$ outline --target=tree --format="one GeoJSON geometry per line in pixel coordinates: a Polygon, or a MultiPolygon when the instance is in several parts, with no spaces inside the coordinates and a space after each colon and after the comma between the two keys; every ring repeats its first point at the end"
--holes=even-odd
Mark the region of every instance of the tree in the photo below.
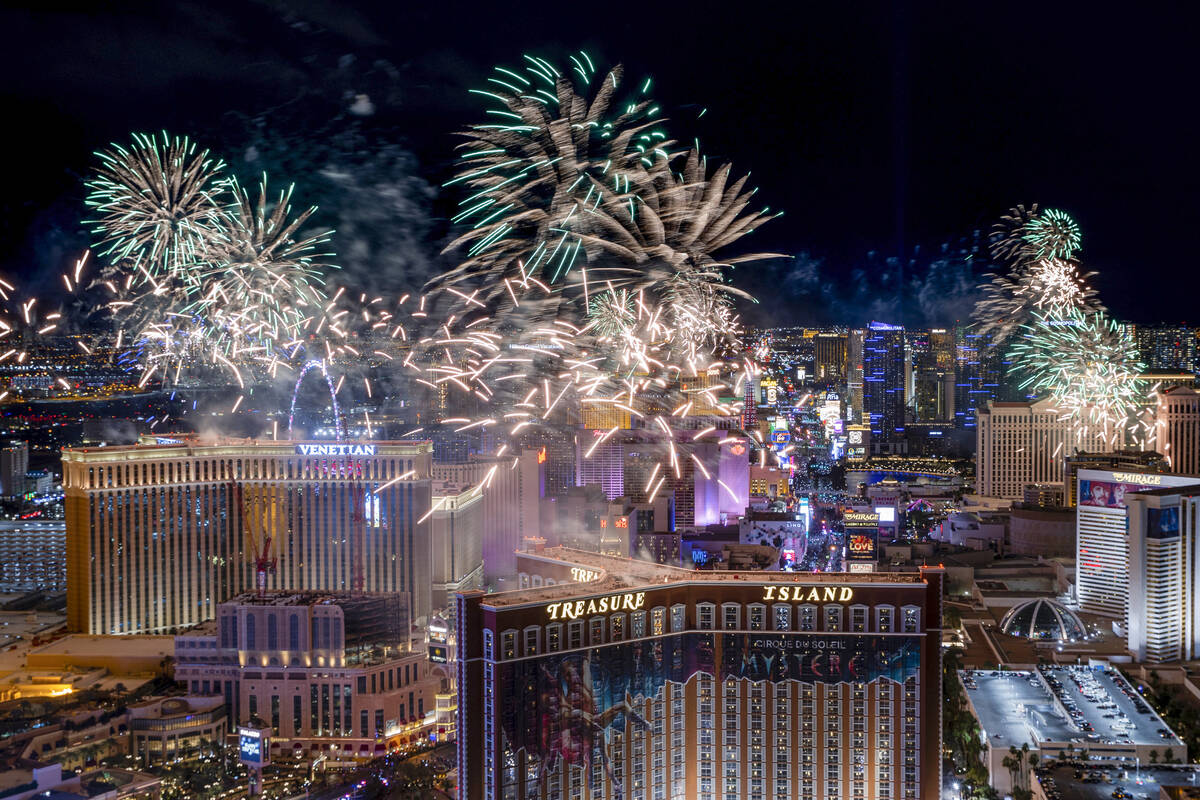
{"type": "Polygon", "coordinates": [[[1168,764],[1172,764],[1176,762],[1176,759],[1173,752],[1172,748],[1167,748],[1163,754],[1163,763],[1168,764]]]}
{"type": "Polygon", "coordinates": [[[1152,764],[1157,764],[1159,757],[1158,751],[1156,749],[1152,749],[1149,753],[1149,762],[1152,764]]]}

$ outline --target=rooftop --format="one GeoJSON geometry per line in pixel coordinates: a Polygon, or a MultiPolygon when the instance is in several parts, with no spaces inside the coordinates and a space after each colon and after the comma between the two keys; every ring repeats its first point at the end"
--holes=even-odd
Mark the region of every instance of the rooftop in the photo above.
{"type": "Polygon", "coordinates": [[[926,579],[919,573],[806,573],[759,571],[708,571],[692,570],[628,558],[604,555],[560,546],[546,548],[540,552],[520,552],[519,556],[563,565],[583,567],[599,573],[598,579],[583,583],[562,583],[548,586],[489,594],[483,604],[494,608],[515,606],[581,595],[592,595],[672,583],[725,582],[766,583],[790,583],[851,585],[878,584],[890,585],[924,583],[926,579]]]}
{"type": "Polygon", "coordinates": [[[33,654],[40,655],[109,656],[119,654],[125,657],[136,656],[149,657],[158,656],[165,657],[174,653],[174,636],[166,635],[95,635],[73,634],[61,638],[32,650],[33,654]]]}

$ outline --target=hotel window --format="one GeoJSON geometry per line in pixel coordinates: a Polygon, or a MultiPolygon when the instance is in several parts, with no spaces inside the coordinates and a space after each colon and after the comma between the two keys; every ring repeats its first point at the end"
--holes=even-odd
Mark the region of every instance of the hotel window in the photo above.
{"type": "Polygon", "coordinates": [[[710,603],[697,603],[698,630],[712,630],[714,626],[715,606],[710,603]]]}
{"type": "Polygon", "coordinates": [[[252,614],[247,614],[245,626],[246,650],[252,650],[256,649],[256,642],[255,619],[252,614]]]}
{"type": "Polygon", "coordinates": [[[880,606],[875,609],[875,630],[881,633],[891,633],[896,610],[890,606],[880,606]]]}
{"type": "Polygon", "coordinates": [[[539,637],[540,629],[534,625],[524,630],[524,645],[523,656],[537,655],[539,650],[539,637]]]}
{"type": "Polygon", "coordinates": [[[912,606],[907,606],[902,609],[902,631],[905,633],[917,633],[919,630],[919,608],[912,606]]]}
{"type": "Polygon", "coordinates": [[[631,634],[633,638],[643,638],[646,634],[646,611],[636,611],[631,616],[631,634]]]}
{"type": "Polygon", "coordinates": [[[803,605],[799,607],[800,630],[803,632],[812,632],[816,630],[817,611],[817,607],[812,605],[803,605]]]}
{"type": "Polygon", "coordinates": [[[610,641],[616,642],[623,641],[625,637],[625,626],[626,614],[614,614],[610,618],[610,641]]]}
{"type": "Polygon", "coordinates": [[[775,630],[786,631],[791,629],[791,606],[788,604],[775,604],[773,608],[775,630]]]}
{"type": "Polygon", "coordinates": [[[516,657],[516,631],[512,630],[502,632],[501,659],[508,660],[516,657]]]}
{"type": "Polygon", "coordinates": [[[651,634],[655,636],[663,635],[665,631],[666,609],[662,607],[657,607],[651,610],[651,634]]]}
{"type": "Polygon", "coordinates": [[[749,623],[750,630],[755,631],[760,631],[765,629],[766,606],[759,604],[753,604],[748,607],[749,623]]]}
{"type": "Polygon", "coordinates": [[[577,649],[583,647],[583,623],[580,621],[573,621],[568,624],[568,649],[577,649]]]}
{"type": "Polygon", "coordinates": [[[589,640],[590,646],[597,646],[603,644],[604,626],[604,619],[600,617],[596,617],[589,620],[589,640]]]}
{"type": "Polygon", "coordinates": [[[547,650],[550,652],[557,652],[561,646],[561,629],[562,627],[560,623],[554,623],[547,626],[547,650]]]}
{"type": "Polygon", "coordinates": [[[824,630],[827,632],[838,632],[842,630],[842,606],[834,604],[824,605],[824,630]]]}
{"type": "Polygon", "coordinates": [[[484,658],[489,660],[494,658],[494,636],[492,631],[488,629],[484,629],[484,658]]]}
{"type": "Polygon", "coordinates": [[[851,625],[850,630],[855,633],[865,633],[867,630],[867,619],[868,609],[866,606],[856,605],[851,607],[850,612],[851,625]]]}
{"type": "Polygon", "coordinates": [[[740,617],[741,605],[736,603],[727,603],[722,605],[723,619],[723,628],[727,630],[737,630],[741,628],[740,617]]]}
{"type": "Polygon", "coordinates": [[[676,604],[671,607],[671,633],[683,632],[686,627],[686,607],[682,604],[676,604]]]}

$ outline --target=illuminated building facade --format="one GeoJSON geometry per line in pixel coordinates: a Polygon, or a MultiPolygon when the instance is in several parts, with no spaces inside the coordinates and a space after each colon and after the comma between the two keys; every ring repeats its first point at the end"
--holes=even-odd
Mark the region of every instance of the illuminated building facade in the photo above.
{"type": "Polygon", "coordinates": [[[1159,393],[1155,409],[1155,447],[1164,457],[1172,472],[1193,475],[1200,474],[1200,394],[1188,387],[1175,387],[1159,393]]]}
{"type": "Polygon", "coordinates": [[[978,414],[992,401],[1000,400],[1001,376],[1001,359],[989,335],[978,333],[969,328],[958,327],[955,334],[955,348],[953,418],[957,428],[972,428],[976,427],[978,414]]]}
{"type": "Polygon", "coordinates": [[[829,384],[838,384],[844,382],[847,376],[847,335],[843,333],[832,333],[818,332],[813,336],[815,376],[816,380],[829,384]]]}
{"type": "Polygon", "coordinates": [[[1148,489],[1127,495],[1129,567],[1129,596],[1126,620],[1127,649],[1140,662],[1172,662],[1192,660],[1200,653],[1200,594],[1195,567],[1197,556],[1197,512],[1200,508],[1200,483],[1189,487],[1148,489]]]}
{"type": "Polygon", "coordinates": [[[546,459],[546,453],[536,450],[522,450],[502,457],[488,456],[472,456],[468,462],[460,464],[432,464],[433,478],[466,486],[486,485],[482,500],[482,544],[485,582],[493,584],[512,578],[516,572],[515,552],[525,537],[537,535],[539,529],[540,466],[546,459]]]}
{"type": "Polygon", "coordinates": [[[339,594],[270,592],[243,594],[217,606],[216,619],[176,637],[176,679],[184,683],[192,694],[223,696],[232,725],[245,725],[256,717],[271,728],[271,746],[290,755],[312,757],[325,754],[333,763],[371,759],[390,748],[424,739],[435,724],[435,696],[441,684],[423,650],[410,648],[410,621],[403,596],[392,594],[339,594]]]}
{"type": "Polygon", "coordinates": [[[699,800],[800,800],[834,798],[937,798],[940,792],[941,714],[941,569],[924,569],[919,573],[826,574],[699,572],[555,548],[519,556],[522,572],[531,576],[531,589],[498,594],[469,593],[458,596],[459,796],[465,800],[553,798],[695,798],[699,800]]]}
{"type": "MultiPolygon", "coordinates": [[[[1079,469],[1076,474],[1076,590],[1080,610],[1125,620],[1129,609],[1131,582],[1129,523],[1127,519],[1127,503],[1130,496],[1148,489],[1190,486],[1196,482],[1196,478],[1137,470],[1122,471],[1091,469],[1079,469]]],[[[1166,542],[1157,542],[1143,552],[1151,561],[1167,557],[1159,550],[1166,542]]],[[[1173,613],[1182,613],[1177,606],[1173,613]]]]}
{"type": "Polygon", "coordinates": [[[1108,440],[1101,429],[1084,430],[1063,415],[1050,399],[1031,402],[993,402],[979,410],[976,432],[976,491],[983,496],[1021,500],[1026,485],[1062,481],[1064,458],[1080,449],[1103,450],[1108,440]]]}
{"type": "Polygon", "coordinates": [[[1151,371],[1169,369],[1195,371],[1197,359],[1197,330],[1183,326],[1149,326],[1137,325],[1132,333],[1141,359],[1151,371]]]}
{"type": "Polygon", "coordinates": [[[256,586],[256,545],[270,535],[276,568],[265,574],[265,589],[351,591],[359,574],[365,591],[412,593],[413,616],[429,616],[429,527],[431,446],[428,442],[341,443],[146,437],[132,446],[64,449],[63,460],[67,539],[68,623],[70,630],[95,634],[161,633],[214,618],[219,602],[256,586]],[[361,532],[362,553],[353,552],[361,532]]]}
{"type": "Polygon", "coordinates": [[[905,417],[905,339],[903,327],[872,321],[866,332],[863,342],[863,422],[870,425],[873,443],[877,445],[895,443],[903,438],[905,417]]]}

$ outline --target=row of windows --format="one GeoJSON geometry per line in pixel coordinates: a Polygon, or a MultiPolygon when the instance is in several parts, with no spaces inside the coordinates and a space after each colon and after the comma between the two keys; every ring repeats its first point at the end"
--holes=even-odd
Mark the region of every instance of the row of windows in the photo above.
{"type": "MultiPolygon", "coordinates": [[[[847,609],[838,604],[792,606],[783,602],[772,606],[769,617],[767,605],[728,603],[721,606],[721,629],[760,631],[769,629],[778,631],[876,633],[920,633],[920,609],[914,605],[901,607],[853,605],[847,609]],[[742,608],[747,611],[747,628],[742,628],[742,608]]],[[[510,629],[501,633],[500,659],[534,656],[544,652],[555,652],[666,634],[668,609],[660,606],[650,610],[591,617],[587,620],[551,623],[544,626],[529,626],[520,632],[510,629]]],[[[697,603],[696,630],[716,630],[717,606],[711,603],[697,603]]],[[[670,607],[670,634],[686,631],[686,608],[682,603],[670,607]]]]}
{"type": "Polygon", "coordinates": [[[254,458],[147,461],[87,468],[86,489],[111,488],[117,486],[156,485],[203,481],[248,480],[326,479],[335,478],[369,480],[374,479],[389,480],[401,474],[413,471],[413,460],[382,457],[364,460],[333,457],[328,459],[294,459],[282,460],[254,458]]]}

